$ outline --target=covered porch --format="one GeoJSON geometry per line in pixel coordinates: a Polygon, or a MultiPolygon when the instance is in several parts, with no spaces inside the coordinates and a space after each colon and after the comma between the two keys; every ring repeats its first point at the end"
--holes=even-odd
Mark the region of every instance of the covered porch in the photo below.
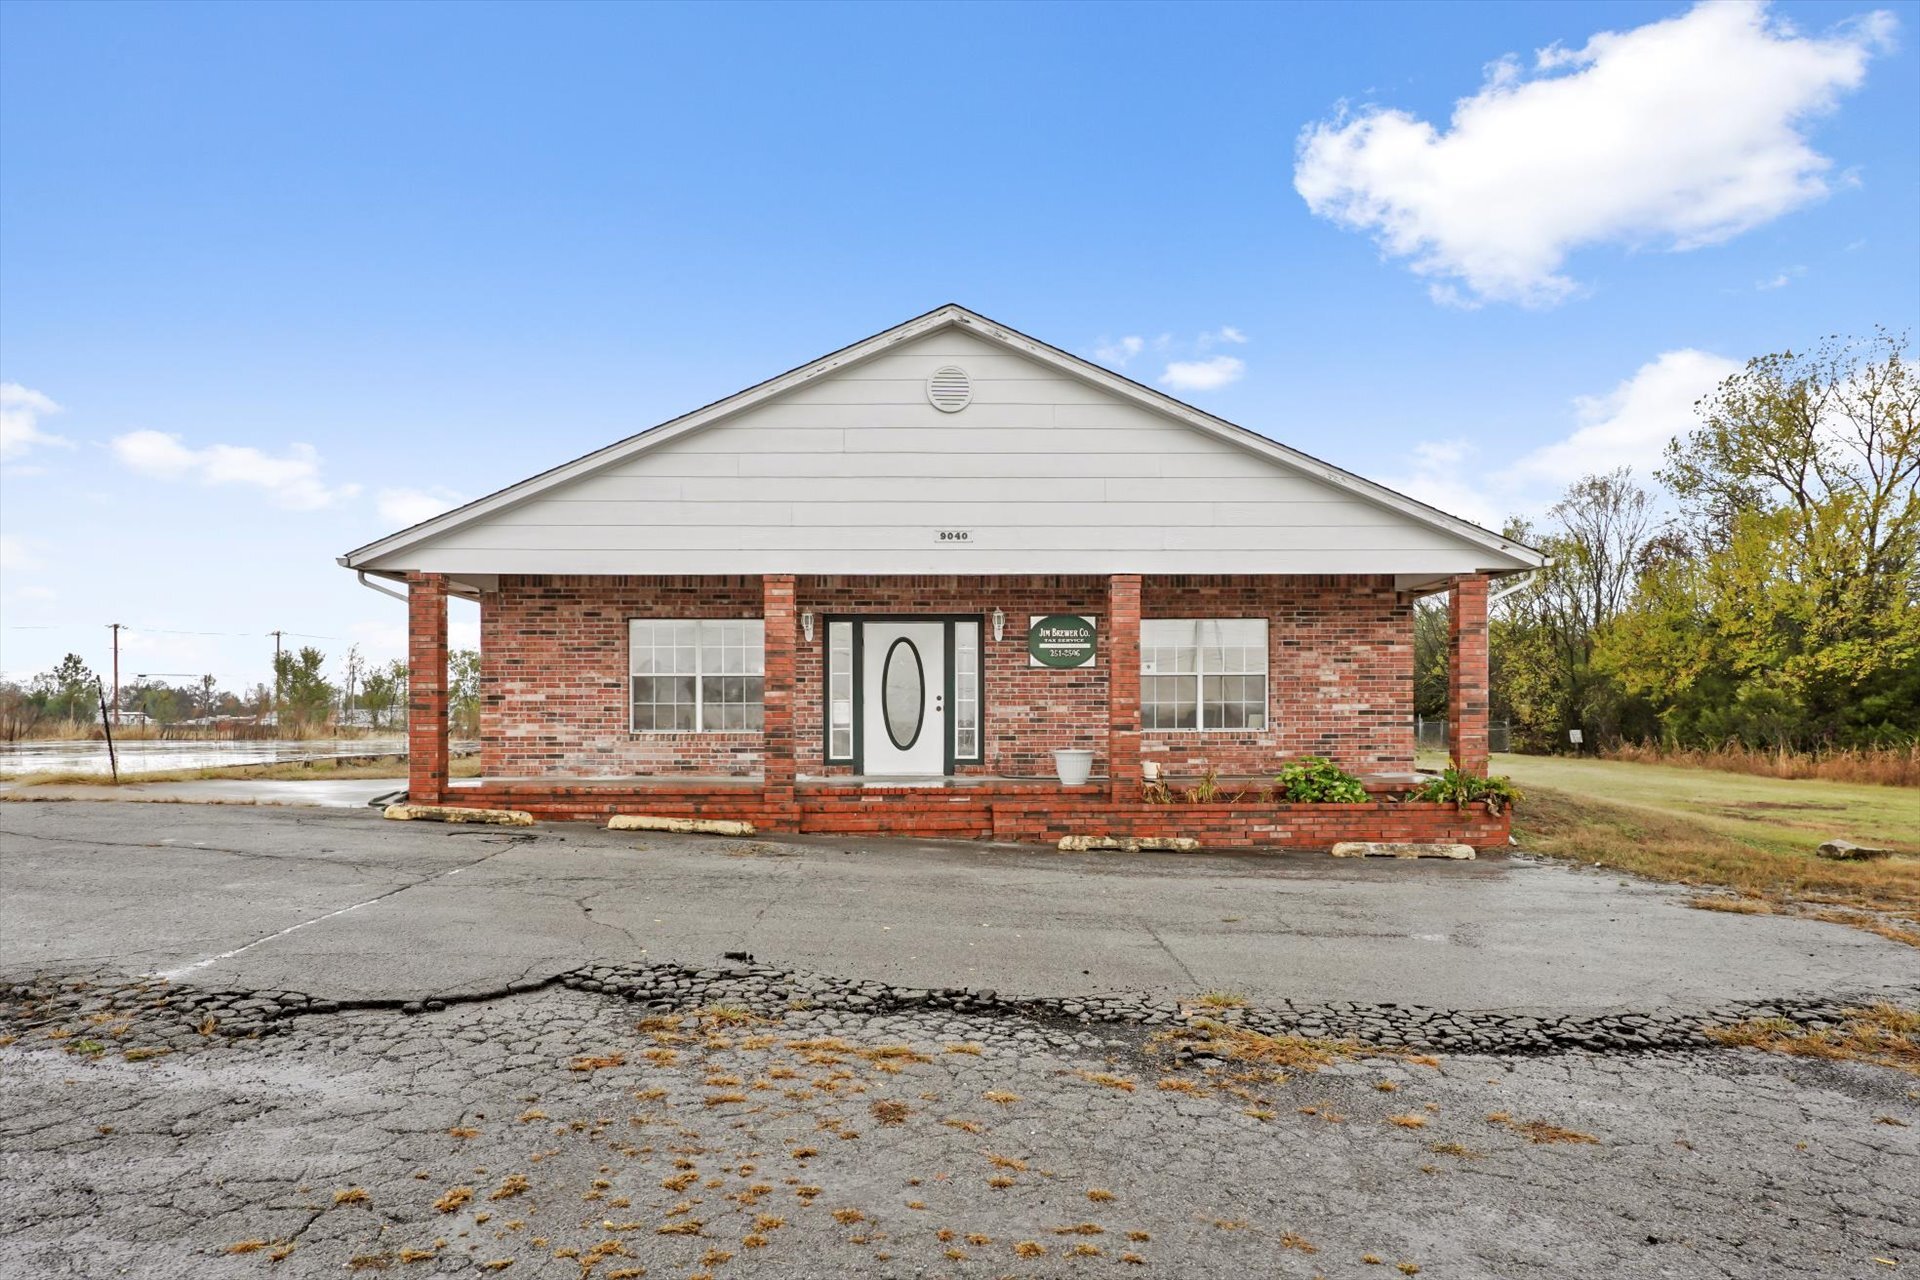
{"type": "MultiPolygon", "coordinates": [[[[1323,847],[1339,839],[1446,840],[1488,847],[1506,842],[1506,817],[1400,800],[1412,781],[1411,603],[1416,592],[1388,579],[1245,575],[1209,578],[1121,574],[1067,578],[864,578],[778,574],[707,579],[466,577],[410,572],[409,794],[414,801],[522,808],[542,817],[588,819],[624,812],[745,819],[761,830],[1036,841],[1081,834],[1192,835],[1211,847],[1323,847]],[[635,693],[627,638],[632,619],[665,612],[677,617],[755,617],[762,629],[757,722],[704,735],[643,729],[628,721],[635,693]],[[859,642],[850,619],[976,618],[977,655],[948,639],[945,679],[923,672],[923,702],[946,713],[944,769],[899,774],[838,744],[856,742],[849,696],[859,642]],[[1156,666],[1142,657],[1143,619],[1198,612],[1260,617],[1271,630],[1260,714],[1211,731],[1142,722],[1166,711],[1141,695],[1156,666]],[[451,592],[473,595],[482,607],[482,778],[448,779],[447,605],[451,592]],[[1291,755],[1328,754],[1366,780],[1372,800],[1360,805],[1283,805],[1259,798],[1257,788],[1291,755]],[[1085,616],[1096,647],[1085,669],[1050,670],[1030,662],[1024,629],[1036,614],[1085,616]],[[1172,805],[1147,803],[1142,786],[1151,767],[1173,779],[1217,767],[1231,796],[1244,780],[1251,794],[1235,802],[1172,805]],[[1050,768],[1053,744],[1091,751],[1095,766],[1087,784],[1064,787],[1050,768]],[[971,759],[957,694],[969,669],[976,680],[971,759]]],[[[1464,768],[1485,772],[1487,715],[1486,574],[1452,577],[1450,753],[1464,768]]]]}

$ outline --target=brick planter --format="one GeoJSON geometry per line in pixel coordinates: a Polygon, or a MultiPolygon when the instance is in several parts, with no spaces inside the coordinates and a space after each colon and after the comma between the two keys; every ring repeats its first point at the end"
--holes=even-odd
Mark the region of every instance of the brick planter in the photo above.
{"type": "Polygon", "coordinates": [[[1510,815],[1493,816],[1477,806],[1463,811],[1449,804],[1379,800],[1358,804],[1278,804],[1259,802],[1160,805],[1110,800],[1101,784],[1066,790],[1051,782],[1008,782],[968,787],[853,787],[803,783],[794,789],[793,809],[768,804],[759,786],[665,783],[639,785],[565,784],[533,780],[450,787],[447,798],[454,803],[521,809],[546,819],[603,819],[617,812],[747,820],[763,831],[1051,843],[1066,835],[1192,836],[1206,848],[1325,849],[1342,840],[1458,842],[1485,850],[1507,845],[1510,815]]]}

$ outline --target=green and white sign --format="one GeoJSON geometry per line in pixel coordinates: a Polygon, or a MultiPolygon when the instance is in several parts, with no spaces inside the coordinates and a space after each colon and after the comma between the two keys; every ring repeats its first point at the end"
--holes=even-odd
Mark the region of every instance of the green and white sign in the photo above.
{"type": "Polygon", "coordinates": [[[1066,669],[1092,666],[1095,659],[1095,624],[1092,618],[1082,615],[1031,615],[1027,643],[1031,666],[1066,669]]]}

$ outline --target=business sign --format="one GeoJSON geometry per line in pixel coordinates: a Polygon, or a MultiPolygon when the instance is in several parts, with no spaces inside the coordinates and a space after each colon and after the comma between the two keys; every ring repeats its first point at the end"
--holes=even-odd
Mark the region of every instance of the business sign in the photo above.
{"type": "Polygon", "coordinates": [[[1027,644],[1031,666],[1067,669],[1091,666],[1095,659],[1095,623],[1091,617],[1055,614],[1030,616],[1027,644]]]}

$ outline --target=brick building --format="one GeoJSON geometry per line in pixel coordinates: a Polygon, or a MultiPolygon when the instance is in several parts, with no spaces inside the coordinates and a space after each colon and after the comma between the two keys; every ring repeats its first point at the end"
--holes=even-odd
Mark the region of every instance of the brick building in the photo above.
{"type": "MultiPolygon", "coordinates": [[[[1291,756],[1325,754],[1388,791],[1413,768],[1413,601],[1427,592],[1452,592],[1453,754],[1468,768],[1485,769],[1487,582],[1541,564],[1538,553],[954,306],[948,306],[341,557],[347,568],[408,584],[411,641],[410,790],[415,800],[508,803],[563,817],[634,811],[750,817],[773,828],[1034,837],[1074,830],[1172,830],[1169,811],[1140,803],[1144,775],[1266,778],[1291,756]],[[446,615],[450,595],[477,600],[481,617],[481,780],[447,778],[446,615]],[[1056,779],[1056,751],[1091,752],[1092,782],[1069,788],[1056,779]]],[[[1486,844],[1505,828],[1385,800],[1332,815],[1268,803],[1180,811],[1227,843],[1314,843],[1363,821],[1374,835],[1462,834],[1486,844]]]]}

